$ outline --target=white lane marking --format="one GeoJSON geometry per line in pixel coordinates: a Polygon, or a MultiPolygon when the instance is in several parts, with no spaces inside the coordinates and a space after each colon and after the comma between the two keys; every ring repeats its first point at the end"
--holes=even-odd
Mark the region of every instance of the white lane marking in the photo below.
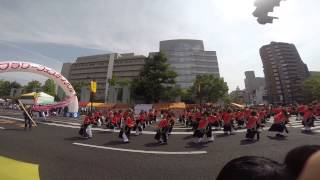
{"type": "MultiPolygon", "coordinates": [[[[68,128],[79,129],[80,127],[80,125],[71,125],[55,123],[39,122],[37,123],[42,124],[43,124],[51,126],[63,127],[68,128]]],[[[95,131],[110,132],[114,132],[118,133],[121,131],[117,129],[115,130],[111,129],[93,128],[91,129],[95,131]]],[[[173,132],[170,134],[175,135],[191,135],[194,133],[192,132],[173,132]]],[[[10,119],[20,121],[24,121],[23,119],[10,117],[4,116],[0,116],[0,118],[10,119]]],[[[154,131],[143,131],[143,134],[150,135],[154,135],[157,133],[154,131]]],[[[232,132],[239,133],[245,132],[248,130],[244,129],[239,129],[241,130],[236,130],[232,132]]],[[[218,131],[213,131],[213,134],[222,134],[225,132],[221,130],[218,131]]],[[[133,134],[135,134],[135,131],[130,132],[133,134]]]]}
{"type": "Polygon", "coordinates": [[[43,124],[51,126],[64,127],[69,128],[78,129],[81,127],[79,126],[67,125],[65,124],[51,123],[40,122],[40,124],[43,124]]]}
{"type": "Polygon", "coordinates": [[[185,127],[175,127],[172,129],[181,130],[191,130],[193,128],[185,127]]]}
{"type": "Polygon", "coordinates": [[[63,121],[53,121],[51,122],[58,123],[69,124],[70,125],[79,126],[82,124],[78,123],[75,123],[63,121]]]}
{"type": "Polygon", "coordinates": [[[117,148],[102,146],[93,145],[81,143],[72,143],[75,145],[87,147],[101,149],[117,151],[128,152],[137,153],[150,154],[154,154],[171,155],[192,155],[203,154],[207,154],[207,151],[187,151],[175,152],[157,151],[153,151],[137,150],[129,149],[117,148]]]}
{"type": "MultiPolygon", "coordinates": [[[[301,128],[305,126],[301,125],[295,125],[293,126],[288,126],[290,127],[297,128],[301,128]]],[[[319,125],[314,125],[316,126],[311,128],[313,129],[317,129],[320,128],[319,125]]]]}
{"type": "Polygon", "coordinates": [[[0,127],[1,131],[2,130],[6,129],[4,127],[0,127]]]}
{"type": "Polygon", "coordinates": [[[0,116],[0,118],[3,118],[12,120],[21,121],[25,121],[23,119],[11,117],[5,116],[0,116]]]}

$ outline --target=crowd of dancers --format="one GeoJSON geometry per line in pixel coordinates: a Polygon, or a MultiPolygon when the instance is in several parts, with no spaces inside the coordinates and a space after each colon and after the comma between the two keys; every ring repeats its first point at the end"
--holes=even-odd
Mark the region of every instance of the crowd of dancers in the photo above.
{"type": "Polygon", "coordinates": [[[272,124],[268,131],[275,132],[276,137],[282,138],[289,133],[287,126],[290,117],[296,117],[296,120],[301,121],[304,127],[302,131],[311,132],[316,117],[320,116],[320,102],[308,105],[284,106],[273,107],[267,106],[259,107],[241,108],[229,106],[225,107],[202,106],[197,108],[182,110],[175,110],[159,111],[152,109],[147,112],[142,110],[139,114],[135,114],[133,110],[129,109],[125,111],[109,111],[104,114],[99,111],[93,113],[89,113],[86,116],[79,132],[83,136],[87,138],[92,138],[92,125],[103,126],[114,130],[119,129],[119,136],[125,144],[130,141],[131,131],[135,131],[135,135],[141,135],[147,126],[154,125],[156,133],[154,139],[161,144],[166,144],[176,122],[187,128],[192,129],[194,137],[197,143],[208,142],[214,141],[214,136],[213,131],[223,129],[223,133],[227,136],[233,134],[234,131],[240,129],[246,129],[245,139],[252,141],[259,141],[262,130],[268,122],[272,124]]]}

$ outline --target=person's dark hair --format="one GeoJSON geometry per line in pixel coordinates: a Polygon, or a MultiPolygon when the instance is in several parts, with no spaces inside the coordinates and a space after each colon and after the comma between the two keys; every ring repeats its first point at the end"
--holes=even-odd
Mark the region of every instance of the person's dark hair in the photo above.
{"type": "Polygon", "coordinates": [[[244,157],[237,158],[232,160],[226,164],[220,172],[216,179],[217,180],[287,180],[285,170],[281,164],[275,161],[271,160],[267,158],[254,156],[242,156],[244,157]]]}
{"type": "Polygon", "coordinates": [[[303,169],[305,164],[310,157],[316,152],[320,150],[320,145],[304,145],[306,146],[301,146],[289,151],[285,158],[284,164],[286,165],[286,168],[290,174],[296,178],[299,176],[303,169]]]}

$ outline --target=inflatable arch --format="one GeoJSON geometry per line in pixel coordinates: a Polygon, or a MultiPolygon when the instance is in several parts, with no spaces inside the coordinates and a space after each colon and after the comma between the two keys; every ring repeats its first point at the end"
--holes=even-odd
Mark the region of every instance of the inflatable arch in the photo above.
{"type": "Polygon", "coordinates": [[[62,88],[65,93],[67,97],[65,100],[56,104],[47,106],[36,107],[36,109],[43,109],[45,108],[50,109],[50,107],[68,106],[68,111],[69,111],[68,115],[74,117],[78,117],[78,101],[75,90],[69,81],[59,73],[52,69],[38,64],[27,62],[5,61],[7,62],[0,62],[0,73],[11,72],[28,72],[37,74],[42,75],[49,78],[54,80],[56,84],[62,88]]]}

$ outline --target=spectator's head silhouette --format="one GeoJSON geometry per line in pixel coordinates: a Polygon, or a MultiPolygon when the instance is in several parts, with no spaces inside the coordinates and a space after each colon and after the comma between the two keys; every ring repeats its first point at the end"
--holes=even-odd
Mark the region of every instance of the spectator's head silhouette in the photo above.
{"type": "Polygon", "coordinates": [[[226,164],[220,172],[216,180],[283,180],[287,179],[286,176],[285,170],[282,165],[277,162],[274,161],[266,158],[253,156],[245,156],[243,157],[237,158],[233,160],[226,164]]]}
{"type": "Polygon", "coordinates": [[[316,152],[320,150],[320,145],[304,145],[306,146],[301,146],[294,149],[290,151],[289,152],[286,156],[285,158],[285,162],[286,168],[290,174],[291,174],[296,178],[298,178],[304,167],[304,166],[309,158],[316,152]]]}

